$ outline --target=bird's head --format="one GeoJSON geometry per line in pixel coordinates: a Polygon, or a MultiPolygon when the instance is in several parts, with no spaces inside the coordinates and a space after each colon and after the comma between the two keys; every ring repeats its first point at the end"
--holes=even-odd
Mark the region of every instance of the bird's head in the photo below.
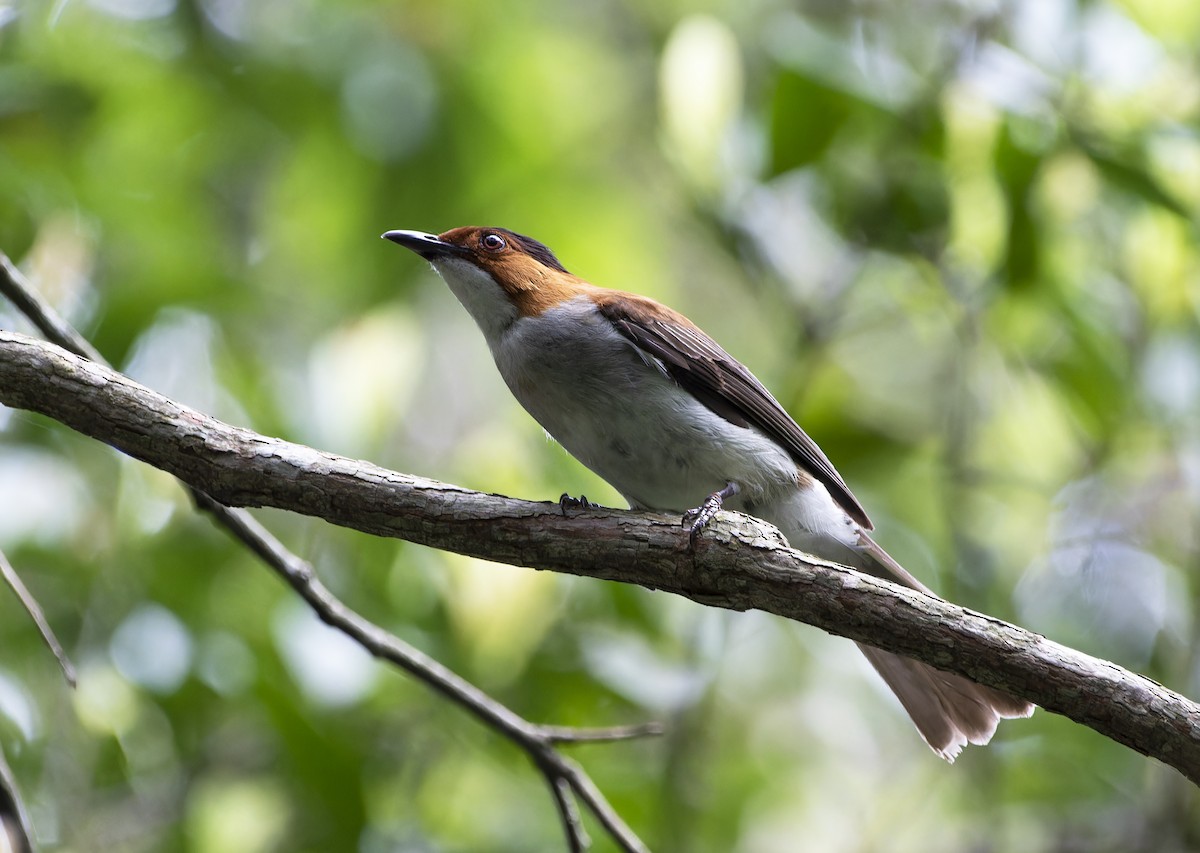
{"type": "Polygon", "coordinates": [[[535,316],[578,293],[586,285],[567,271],[548,247],[536,240],[502,228],[466,226],[435,235],[417,231],[395,230],[386,232],[383,237],[413,251],[430,262],[491,341],[520,316],[535,316]]]}

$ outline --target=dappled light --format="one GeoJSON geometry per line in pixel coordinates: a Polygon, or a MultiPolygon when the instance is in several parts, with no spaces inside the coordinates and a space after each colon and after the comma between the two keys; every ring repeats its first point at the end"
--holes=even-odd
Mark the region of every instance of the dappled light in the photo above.
{"type": "MultiPolygon", "coordinates": [[[[563,493],[622,508],[617,492],[555,445],[509,394],[471,320],[426,263],[378,238],[385,230],[500,225],[545,242],[571,272],[599,285],[644,294],[682,311],[759,377],[826,453],[870,514],[878,542],[941,596],[1200,697],[1200,68],[1200,3],[1145,0],[883,3],[468,2],[225,0],[0,2],[0,248],[111,364],[152,389],[239,427],[482,492],[553,502],[563,493]]],[[[0,549],[22,575],[80,672],[72,692],[15,598],[0,587],[0,747],[22,788],[42,850],[564,850],[560,818],[536,768],[509,742],[326,626],[206,517],[172,479],[37,414],[0,407],[0,549]]],[[[1050,712],[1003,723],[990,747],[969,747],[952,767],[935,757],[851,642],[761,612],[730,613],[637,587],[483,562],[267,509],[254,513],[346,603],[537,723],[594,728],[663,721],[665,736],[570,748],[615,809],[653,851],[1182,851],[1200,848],[1200,797],[1180,773],[1050,712]]],[[[0,330],[32,333],[20,310],[0,299],[0,330]]],[[[589,814],[584,821],[599,850],[613,843],[589,814]]]]}

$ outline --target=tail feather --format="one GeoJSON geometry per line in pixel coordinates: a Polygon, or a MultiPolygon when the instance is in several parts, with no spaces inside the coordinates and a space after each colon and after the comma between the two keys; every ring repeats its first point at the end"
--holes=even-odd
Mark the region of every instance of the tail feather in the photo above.
{"type": "MultiPolygon", "coordinates": [[[[977,684],[961,676],[941,671],[926,664],[858,643],[860,649],[897,697],[929,746],[947,761],[952,762],[966,744],[985,745],[991,740],[1001,719],[1030,717],[1035,709],[1033,704],[989,687],[977,684]]],[[[862,545],[861,555],[871,562],[864,566],[865,560],[855,561],[872,572],[883,568],[897,581],[931,595],[935,594],[901,566],[863,531],[859,534],[862,545]]]]}
{"type": "Polygon", "coordinates": [[[1033,705],[957,675],[940,671],[926,664],[858,643],[860,649],[896,696],[929,746],[941,757],[952,763],[966,744],[985,745],[990,741],[1001,719],[1027,717],[1033,713],[1033,705]]]}
{"type": "MultiPolygon", "coordinates": [[[[991,740],[1001,719],[1032,716],[1035,706],[1023,700],[911,659],[860,644],[860,649],[897,697],[924,739],[935,752],[951,762],[967,744],[985,745],[991,740]]],[[[930,595],[935,594],[874,542],[866,531],[859,527],[852,534],[856,539],[848,541],[843,526],[820,527],[830,517],[841,518],[832,499],[824,495],[827,505],[821,504],[822,490],[815,487],[808,492],[800,491],[795,502],[757,508],[762,517],[777,524],[793,546],[907,586],[930,595]]]]}

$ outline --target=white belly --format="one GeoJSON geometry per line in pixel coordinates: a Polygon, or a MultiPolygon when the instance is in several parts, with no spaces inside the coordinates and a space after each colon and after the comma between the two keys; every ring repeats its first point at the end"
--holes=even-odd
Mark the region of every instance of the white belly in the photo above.
{"type": "Polygon", "coordinates": [[[846,560],[845,547],[856,547],[858,528],[821,484],[801,475],[795,462],[782,447],[753,428],[739,427],[709,409],[676,384],[654,360],[645,357],[584,299],[564,304],[538,317],[518,319],[492,348],[496,363],[513,394],[547,432],[580,461],[616,488],[633,507],[682,512],[699,506],[707,496],[733,482],[740,492],[725,503],[726,508],[746,511],[777,525],[794,546],[831,559],[846,560]]]}
{"type": "Polygon", "coordinates": [[[796,486],[796,465],[781,447],[753,429],[740,427],[715,414],[669,378],[660,367],[647,360],[584,300],[564,304],[538,317],[518,319],[492,350],[498,366],[514,395],[546,431],[578,459],[611,484],[635,507],[682,511],[699,505],[707,495],[735,481],[743,491],[729,504],[733,508],[762,502],[796,486]]]}

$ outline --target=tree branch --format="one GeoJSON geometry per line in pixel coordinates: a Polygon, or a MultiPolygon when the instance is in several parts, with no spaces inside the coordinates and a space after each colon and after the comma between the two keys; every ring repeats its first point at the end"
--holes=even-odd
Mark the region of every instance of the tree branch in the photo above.
{"type": "Polygon", "coordinates": [[[1034,702],[1174,767],[1194,782],[1200,782],[1200,706],[1150,680],[1020,628],[921,593],[787,549],[775,528],[747,516],[723,512],[692,549],[677,517],[615,510],[578,510],[566,517],[557,505],[486,495],[234,428],[170,400],[117,373],[29,337],[0,332],[0,402],[39,412],[175,475],[226,504],[283,508],[377,535],[391,536],[485,559],[662,589],[708,605],[737,610],[760,609],[929,663],[1034,702]]]}
{"type": "MultiPolygon", "coordinates": [[[[418,649],[363,618],[339,601],[318,579],[312,565],[292,553],[247,511],[227,507],[193,486],[187,486],[196,503],[294,589],[327,624],[343,632],[370,653],[391,662],[464,709],[523,749],[545,778],[560,815],[569,851],[586,850],[590,845],[572,791],[580,795],[624,853],[642,853],[648,849],[620,817],[581,767],[560,755],[558,744],[603,740],[614,741],[661,734],[662,726],[656,723],[600,729],[588,729],[536,724],[524,719],[418,649]]],[[[108,369],[100,352],[38,295],[7,256],[0,252],[0,290],[46,335],[74,354],[108,369]]],[[[0,829],[9,833],[9,846],[17,850],[32,849],[28,822],[11,774],[0,753],[0,802],[7,796],[14,806],[11,810],[0,809],[0,829]]],[[[35,604],[25,603],[61,663],[71,685],[75,686],[74,672],[35,604]]],[[[21,595],[20,579],[4,564],[16,580],[15,590],[21,595]]]]}
{"type": "Polygon", "coordinates": [[[35,849],[33,832],[28,814],[15,779],[3,753],[0,751],[0,849],[14,853],[32,853],[35,849]]]}
{"type": "Polygon", "coordinates": [[[20,577],[3,552],[0,552],[0,578],[14,593],[34,623],[45,644],[57,660],[67,682],[73,688],[77,686],[77,675],[74,667],[45,617],[43,610],[23,582],[20,577]]]}
{"type": "Polygon", "coordinates": [[[582,797],[625,853],[643,853],[648,849],[620,818],[580,766],[566,759],[556,748],[559,743],[628,739],[661,733],[661,727],[654,723],[609,729],[579,729],[531,723],[427,655],[364,618],[341,602],[320,581],[309,563],[292,554],[248,513],[223,506],[201,491],[192,491],[206,510],[220,509],[222,522],[240,540],[247,544],[311,606],[323,621],[346,634],[374,656],[388,660],[514,742],[525,751],[546,780],[562,822],[569,851],[585,851],[590,845],[571,791],[582,797]]]}

